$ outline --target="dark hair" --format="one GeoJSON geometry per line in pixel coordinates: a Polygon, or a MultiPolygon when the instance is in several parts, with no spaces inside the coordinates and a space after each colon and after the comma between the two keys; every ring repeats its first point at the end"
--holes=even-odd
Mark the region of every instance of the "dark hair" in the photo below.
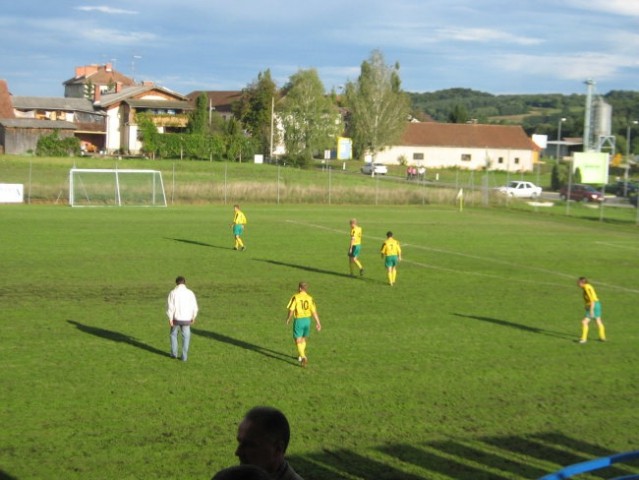
{"type": "Polygon", "coordinates": [[[177,285],[184,284],[187,282],[183,276],[178,276],[175,281],[177,285]]]}
{"type": "Polygon", "coordinates": [[[387,237],[392,237],[393,235],[392,231],[388,231],[386,234],[387,237]]]}
{"type": "Polygon", "coordinates": [[[290,439],[290,427],[286,416],[276,408],[267,406],[258,406],[253,408],[246,413],[245,418],[256,425],[266,434],[273,438],[274,441],[283,441],[284,451],[287,449],[290,439]]]}
{"type": "Polygon", "coordinates": [[[578,281],[581,283],[588,283],[588,282],[587,278],[582,276],[583,277],[579,277],[578,281]]]}
{"type": "Polygon", "coordinates": [[[270,477],[266,471],[254,465],[240,465],[238,466],[230,467],[219,471],[213,476],[211,480],[270,480],[270,477]]]}

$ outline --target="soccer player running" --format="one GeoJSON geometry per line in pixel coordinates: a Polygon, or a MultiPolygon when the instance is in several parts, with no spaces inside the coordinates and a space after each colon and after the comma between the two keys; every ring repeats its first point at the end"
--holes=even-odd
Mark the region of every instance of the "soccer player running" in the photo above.
{"type": "Polygon", "coordinates": [[[234,214],[233,221],[231,225],[234,237],[234,250],[240,250],[244,251],[246,248],[241,237],[244,231],[245,226],[247,222],[246,216],[244,214],[240,209],[239,205],[235,203],[234,208],[234,214]]]}
{"type": "Polygon", "coordinates": [[[386,235],[387,239],[383,243],[381,249],[381,255],[385,260],[385,266],[387,270],[387,275],[390,287],[395,284],[397,273],[396,267],[401,259],[401,247],[398,241],[393,236],[392,231],[388,231],[386,235]]]}
{"type": "Polygon", "coordinates": [[[582,320],[582,332],[579,343],[583,344],[587,342],[590,320],[595,318],[598,329],[599,341],[606,341],[605,328],[601,319],[602,311],[602,307],[594,288],[588,281],[586,277],[580,277],[578,280],[578,286],[583,290],[583,297],[585,304],[585,314],[582,320]]]}
{"type": "Polygon", "coordinates": [[[286,321],[287,326],[293,318],[293,336],[298,353],[298,360],[304,368],[308,362],[306,354],[306,341],[310,334],[311,320],[311,316],[315,321],[316,330],[319,332],[322,328],[314,299],[307,293],[308,285],[305,281],[298,284],[298,292],[293,295],[287,305],[288,313],[286,321]]]}
{"type": "Polygon", "coordinates": [[[364,269],[362,264],[359,259],[359,255],[361,250],[362,232],[362,228],[357,224],[357,220],[354,218],[350,220],[350,241],[348,254],[349,258],[349,266],[351,275],[353,275],[353,265],[357,266],[359,269],[360,276],[364,276],[364,269]]]}

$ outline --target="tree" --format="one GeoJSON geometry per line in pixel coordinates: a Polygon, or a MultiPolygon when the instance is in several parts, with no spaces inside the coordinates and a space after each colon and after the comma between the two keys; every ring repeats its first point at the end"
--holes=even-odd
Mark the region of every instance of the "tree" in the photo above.
{"type": "Polygon", "coordinates": [[[356,82],[348,82],[345,90],[346,102],[350,112],[347,134],[352,137],[355,150],[360,155],[367,151],[374,155],[382,149],[395,143],[401,136],[405,128],[409,112],[409,98],[401,89],[401,81],[399,75],[399,65],[389,66],[385,64],[382,52],[374,50],[368,60],[362,62],[360,75],[356,82]]]}
{"type": "Polygon", "coordinates": [[[271,130],[271,121],[272,105],[278,98],[278,94],[276,85],[272,79],[270,71],[267,69],[264,73],[260,72],[257,79],[244,89],[241,99],[234,106],[234,115],[241,121],[245,128],[258,143],[262,152],[270,152],[271,130]]]}
{"type": "Polygon", "coordinates": [[[209,102],[207,95],[203,92],[197,97],[195,104],[195,109],[189,114],[188,133],[201,134],[207,134],[209,130],[208,126],[209,102]]]}
{"type": "Polygon", "coordinates": [[[303,164],[312,159],[313,153],[336,145],[336,138],[341,131],[339,112],[329,96],[326,96],[324,87],[315,68],[307,70],[300,70],[290,77],[289,83],[284,90],[283,106],[280,116],[284,132],[283,138],[286,149],[293,163],[303,164]]]}
{"type": "Polygon", "coordinates": [[[456,104],[453,108],[448,117],[449,123],[459,123],[463,124],[467,122],[469,118],[468,116],[468,112],[465,106],[460,104],[456,104]]]}

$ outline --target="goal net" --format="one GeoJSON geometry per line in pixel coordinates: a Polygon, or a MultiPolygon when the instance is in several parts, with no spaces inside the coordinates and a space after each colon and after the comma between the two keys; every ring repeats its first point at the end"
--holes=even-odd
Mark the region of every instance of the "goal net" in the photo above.
{"type": "Polygon", "coordinates": [[[69,203],[72,207],[93,206],[159,206],[166,207],[166,197],[161,172],[154,170],[120,169],[80,169],[72,168],[69,175],[69,203]]]}

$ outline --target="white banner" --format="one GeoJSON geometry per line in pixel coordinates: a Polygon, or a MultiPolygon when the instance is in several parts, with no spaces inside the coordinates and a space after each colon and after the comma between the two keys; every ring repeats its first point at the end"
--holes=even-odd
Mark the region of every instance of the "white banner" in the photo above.
{"type": "Polygon", "coordinates": [[[24,199],[23,188],[23,184],[0,184],[0,203],[23,203],[24,199]]]}

